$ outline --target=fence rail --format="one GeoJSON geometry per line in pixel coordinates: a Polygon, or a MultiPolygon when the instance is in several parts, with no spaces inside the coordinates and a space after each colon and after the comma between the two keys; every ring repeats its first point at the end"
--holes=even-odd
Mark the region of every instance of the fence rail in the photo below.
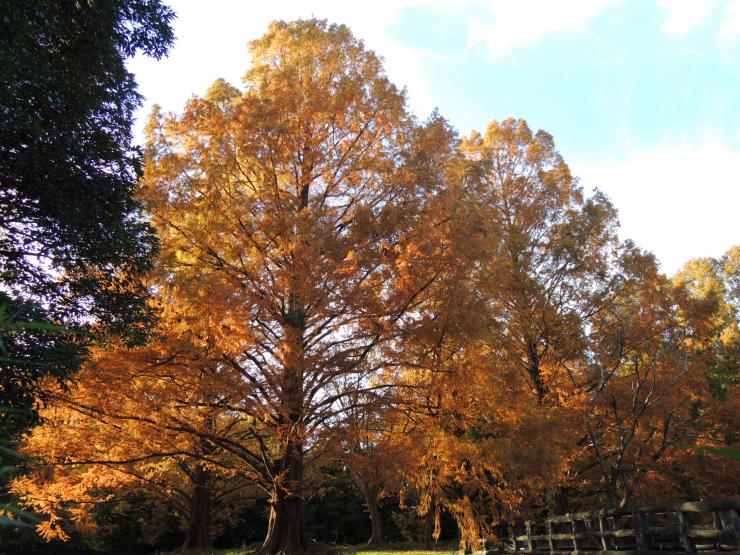
{"type": "Polygon", "coordinates": [[[627,554],[740,553],[740,500],[708,502],[689,502],[666,505],[656,505],[633,508],[621,508],[569,514],[542,519],[529,520],[501,526],[497,529],[499,541],[484,548],[486,553],[532,553],[569,554],[594,553],[629,555],[627,554]]]}

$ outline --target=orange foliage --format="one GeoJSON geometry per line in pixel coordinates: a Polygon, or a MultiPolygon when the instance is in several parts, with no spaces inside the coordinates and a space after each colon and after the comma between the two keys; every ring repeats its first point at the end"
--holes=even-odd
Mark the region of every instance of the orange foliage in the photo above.
{"type": "Polygon", "coordinates": [[[617,237],[617,212],[602,194],[585,195],[545,131],[532,132],[523,120],[498,121],[462,140],[438,113],[419,124],[407,113],[404,95],[385,77],[380,60],[344,27],[303,20],[273,23],[264,37],[251,43],[252,62],[242,91],[218,80],[202,98],[192,98],[181,115],[153,113],[147,129],[146,174],[140,191],[161,237],[161,258],[152,279],[162,306],[160,337],[145,349],[99,351],[69,393],[58,388],[44,424],[31,435],[27,450],[63,464],[52,472],[59,484],[77,484],[66,493],[34,476],[16,483],[40,509],[55,516],[41,532],[61,535],[53,508],[74,497],[84,502],[89,492],[128,486],[130,459],[139,481],[173,488],[170,476],[186,460],[222,480],[251,481],[267,493],[272,508],[266,553],[305,551],[302,506],[307,491],[306,466],[332,442],[364,492],[371,515],[383,494],[408,488],[420,493],[420,514],[449,510],[456,518],[465,548],[492,534],[497,522],[518,515],[737,492],[735,465],[691,447],[737,441],[737,387],[739,250],[733,250],[721,261],[696,261],[672,281],[660,273],[653,257],[617,237]],[[79,463],[105,454],[117,472],[96,473],[79,463]]]}
{"type": "MultiPolygon", "coordinates": [[[[44,538],[68,539],[67,521],[83,532],[95,527],[89,511],[97,504],[117,499],[123,491],[146,490],[164,505],[174,506],[190,535],[202,533],[201,543],[206,542],[233,510],[255,495],[250,474],[233,455],[212,440],[228,431],[233,437],[244,434],[225,407],[216,407],[212,402],[224,381],[206,348],[182,330],[171,309],[164,306],[156,340],[144,347],[133,349],[118,348],[96,349],[69,389],[49,380],[44,387],[49,400],[40,412],[42,424],[33,429],[23,445],[23,452],[42,461],[33,471],[14,480],[12,488],[30,508],[50,517],[37,527],[44,538]],[[198,522],[195,514],[205,510],[205,521],[198,522]],[[204,506],[201,499],[204,492],[208,495],[204,506]]],[[[162,531],[155,526],[152,535],[162,531]]]]}
{"type": "Polygon", "coordinates": [[[405,320],[426,297],[448,255],[434,226],[435,191],[443,186],[441,174],[452,152],[451,135],[439,118],[418,126],[406,112],[404,95],[386,79],[379,59],[342,27],[313,20],[272,24],[267,34],[251,44],[252,61],[243,92],[218,81],[203,98],[192,98],[181,117],[154,112],[148,128],[146,175],[142,191],[161,237],[161,274],[182,308],[183,325],[215,347],[214,358],[231,370],[226,393],[231,408],[246,421],[258,447],[241,445],[233,451],[271,488],[272,517],[265,550],[299,552],[306,548],[303,526],[304,455],[315,448],[322,427],[342,413],[341,398],[358,391],[379,391],[393,384],[373,383],[374,375],[396,363],[381,356],[403,330],[405,320]]]}

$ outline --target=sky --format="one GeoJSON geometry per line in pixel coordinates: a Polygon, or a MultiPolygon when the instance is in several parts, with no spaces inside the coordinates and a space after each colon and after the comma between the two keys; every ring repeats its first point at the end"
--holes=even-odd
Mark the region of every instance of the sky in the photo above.
{"type": "Polygon", "coordinates": [[[391,81],[407,90],[409,107],[422,120],[436,107],[464,137],[474,129],[483,130],[489,121],[523,117],[533,129],[547,130],[585,191],[602,190],[619,209],[622,235],[655,254],[667,274],[675,273],[689,258],[719,255],[740,241],[740,0],[378,0],[359,2],[347,0],[208,0],[164,0],[178,13],[174,25],[177,40],[167,59],[157,61],[137,56],[129,65],[146,100],[138,115],[136,138],[141,142],[143,121],[155,102],[168,111],[180,112],[190,95],[201,95],[219,77],[239,87],[250,62],[247,43],[263,34],[271,20],[315,17],[346,24],[370,48],[382,56],[391,81]]]}

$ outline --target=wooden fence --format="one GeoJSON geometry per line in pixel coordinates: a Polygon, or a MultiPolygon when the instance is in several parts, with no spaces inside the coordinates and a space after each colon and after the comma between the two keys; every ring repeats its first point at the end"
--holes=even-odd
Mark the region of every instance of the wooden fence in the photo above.
{"type": "Polygon", "coordinates": [[[714,553],[740,553],[740,500],[716,502],[690,502],[667,505],[646,506],[637,508],[622,508],[570,514],[542,519],[531,520],[498,527],[499,542],[485,546],[486,553],[540,553],[563,554],[599,553],[603,554],[714,553]]]}

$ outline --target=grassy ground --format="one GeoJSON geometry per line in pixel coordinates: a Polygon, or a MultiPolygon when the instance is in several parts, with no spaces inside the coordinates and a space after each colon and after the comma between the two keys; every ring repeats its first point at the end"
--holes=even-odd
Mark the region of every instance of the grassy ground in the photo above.
{"type": "MultiPolygon", "coordinates": [[[[457,546],[450,544],[442,544],[437,546],[432,550],[426,550],[418,546],[411,544],[389,544],[378,547],[371,547],[366,545],[354,546],[340,546],[329,548],[328,547],[326,553],[346,555],[449,555],[457,552],[457,546]]],[[[249,555],[254,552],[252,550],[234,549],[223,551],[213,551],[213,555],[249,555]]]]}
{"type": "Polygon", "coordinates": [[[340,548],[339,552],[343,554],[352,555],[446,555],[456,553],[457,549],[454,545],[444,544],[438,546],[432,550],[426,550],[418,546],[407,544],[392,544],[380,547],[360,546],[353,546],[340,548]]]}
{"type": "Polygon", "coordinates": [[[430,551],[405,545],[392,545],[394,546],[372,547],[365,546],[357,547],[349,547],[340,551],[340,553],[350,555],[440,555],[448,555],[453,553],[457,553],[457,549],[449,545],[441,546],[434,550],[430,551]]]}

